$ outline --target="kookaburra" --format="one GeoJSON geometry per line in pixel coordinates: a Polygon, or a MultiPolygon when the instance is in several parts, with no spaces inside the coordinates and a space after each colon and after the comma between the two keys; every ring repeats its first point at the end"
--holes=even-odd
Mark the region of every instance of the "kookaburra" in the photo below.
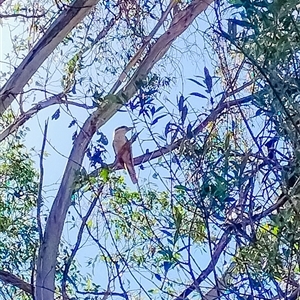
{"type": "Polygon", "coordinates": [[[133,129],[133,127],[122,126],[115,129],[114,134],[113,141],[113,145],[114,151],[116,155],[117,164],[119,164],[126,169],[131,178],[131,179],[134,184],[138,183],[134,167],[132,152],[131,142],[127,139],[126,134],[129,131],[133,129]]]}

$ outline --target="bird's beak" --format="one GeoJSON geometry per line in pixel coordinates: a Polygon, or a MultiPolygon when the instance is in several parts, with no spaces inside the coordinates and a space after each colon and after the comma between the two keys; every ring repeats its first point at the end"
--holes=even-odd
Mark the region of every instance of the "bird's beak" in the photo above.
{"type": "Polygon", "coordinates": [[[129,131],[135,128],[133,127],[128,127],[127,131],[129,131]]]}

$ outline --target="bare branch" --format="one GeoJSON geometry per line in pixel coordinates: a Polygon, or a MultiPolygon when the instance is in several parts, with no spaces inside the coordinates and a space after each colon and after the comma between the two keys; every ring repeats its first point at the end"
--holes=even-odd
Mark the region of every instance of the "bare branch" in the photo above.
{"type": "Polygon", "coordinates": [[[89,218],[93,210],[96,205],[100,195],[102,192],[104,185],[101,185],[97,191],[97,195],[94,198],[86,214],[82,219],[82,222],[77,236],[77,240],[75,245],[70,256],[67,261],[63,272],[62,285],[62,291],[63,299],[68,299],[67,295],[66,286],[68,274],[71,264],[80,246],[83,234],[84,229],[89,218]]]}
{"type": "Polygon", "coordinates": [[[186,300],[189,295],[198,288],[198,287],[209,275],[214,269],[218,261],[220,256],[230,241],[230,237],[231,229],[227,229],[223,234],[218,244],[217,245],[209,263],[206,269],[201,272],[201,273],[193,283],[188,287],[178,296],[173,299],[175,300],[186,300]]]}
{"type": "Polygon", "coordinates": [[[152,39],[164,22],[172,9],[177,3],[177,1],[175,0],[171,0],[167,8],[162,15],[160,19],[149,35],[145,38],[143,45],[141,47],[132,58],[127,65],[112,88],[110,92],[110,94],[111,94],[115,93],[120,86],[122,82],[123,82],[130,70],[137,62],[141,57],[146,48],[149,44],[152,39]]]}
{"type": "MultiPolygon", "coordinates": [[[[209,116],[198,125],[193,131],[193,136],[197,136],[210,122],[214,122],[218,117],[225,109],[229,109],[235,106],[238,106],[249,102],[253,99],[252,95],[240,99],[224,102],[217,106],[217,108],[211,112],[209,116]]],[[[173,151],[179,147],[184,140],[184,138],[182,138],[171,144],[169,145],[161,148],[152,152],[149,152],[138,157],[134,158],[134,165],[138,165],[153,159],[158,158],[173,151]]]]}
{"type": "MultiPolygon", "coordinates": [[[[7,14],[9,15],[0,14],[0,18],[4,18],[23,17],[28,19],[31,18],[40,18],[45,16],[47,14],[45,13],[44,13],[40,15],[29,15],[18,13],[14,14],[7,14]]],[[[0,4],[1,6],[1,2],[0,4]]]]}
{"type": "Polygon", "coordinates": [[[113,26],[119,18],[120,17],[114,17],[116,18],[112,18],[108,23],[107,26],[102,29],[97,36],[92,44],[93,47],[95,45],[106,36],[109,31],[113,26]]]}
{"type": "Polygon", "coordinates": [[[19,116],[16,120],[0,133],[0,142],[2,141],[8,136],[13,133],[21,126],[38,112],[41,110],[53,105],[58,104],[62,104],[71,105],[84,108],[85,109],[91,109],[95,107],[91,106],[88,106],[84,104],[75,102],[73,101],[68,101],[64,100],[64,93],[59,93],[61,94],[54,95],[45,100],[42,101],[36,104],[30,109],[19,116]]]}
{"type": "Polygon", "coordinates": [[[40,177],[38,190],[37,205],[37,220],[38,230],[39,234],[40,242],[42,242],[43,236],[41,221],[41,215],[42,197],[42,189],[43,185],[44,173],[43,160],[46,143],[47,132],[48,128],[48,119],[45,123],[45,126],[43,139],[40,157],[40,177]]]}
{"type": "MultiPolygon", "coordinates": [[[[210,122],[216,121],[219,115],[224,112],[225,109],[228,109],[245,104],[249,102],[253,99],[253,95],[242,98],[226,102],[222,102],[216,109],[211,112],[211,114],[196,127],[193,132],[193,136],[197,136],[210,122]]],[[[156,150],[147,153],[134,158],[134,165],[138,165],[160,157],[169,153],[179,148],[181,144],[184,140],[184,137],[171,144],[156,150]]],[[[108,165],[109,169],[114,167],[117,170],[122,168],[122,166],[118,164],[113,163],[108,165]]],[[[89,176],[98,176],[101,169],[100,167],[89,174],[89,176]]]]}
{"type": "Polygon", "coordinates": [[[54,22],[35,46],[31,50],[0,91],[0,116],[7,109],[18,94],[21,93],[25,85],[28,81],[57,46],[67,35],[90,11],[98,2],[98,0],[74,0],[71,6],[61,13],[59,17],[54,22]]]}
{"type": "MultiPolygon", "coordinates": [[[[295,300],[299,299],[300,293],[300,287],[299,287],[295,289],[292,294],[288,297],[285,295],[284,299],[290,300],[295,300]]],[[[283,299],[279,299],[282,300],[283,300],[283,299]]]]}
{"type": "MultiPolygon", "coordinates": [[[[238,224],[236,223],[227,227],[220,240],[213,254],[210,262],[208,266],[198,277],[194,283],[187,288],[177,297],[173,300],[185,300],[200,284],[202,282],[206,279],[213,270],[221,254],[230,240],[231,233],[238,224]]],[[[288,197],[282,194],[278,199],[274,205],[267,209],[262,213],[255,215],[251,218],[246,218],[242,220],[239,224],[243,224],[243,226],[249,225],[254,221],[256,222],[260,220],[271,213],[275,210],[282,206],[287,201],[288,197]]],[[[288,299],[296,299],[299,294],[299,289],[296,289],[293,293],[288,299]]],[[[213,291],[214,289],[211,290],[210,298],[202,298],[205,299],[218,299],[214,297],[213,291]]],[[[222,287],[223,286],[224,282],[221,282],[222,287]]]]}
{"type": "Polygon", "coordinates": [[[33,294],[33,292],[32,285],[26,282],[14,275],[9,272],[1,270],[0,271],[0,280],[6,284],[9,284],[14,286],[20,289],[29,294],[33,294]]]}
{"type": "MultiPolygon", "coordinates": [[[[147,55],[130,80],[121,91],[118,92],[118,96],[126,101],[130,99],[135,93],[137,89],[136,87],[136,83],[145,78],[156,62],[158,62],[166,53],[169,49],[171,45],[175,40],[179,36],[185,31],[198,15],[206,9],[214,0],[207,0],[203,1],[199,0],[193,0],[188,6],[187,8],[177,13],[172,21],[168,30],[160,36],[156,42],[152,46],[147,55]]],[[[120,107],[116,108],[119,109],[120,107]]]]}

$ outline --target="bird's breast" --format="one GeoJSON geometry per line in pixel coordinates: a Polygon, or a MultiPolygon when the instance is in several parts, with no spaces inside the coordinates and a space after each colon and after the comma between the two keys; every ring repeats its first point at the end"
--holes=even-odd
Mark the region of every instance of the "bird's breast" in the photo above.
{"type": "Polygon", "coordinates": [[[115,137],[113,141],[113,147],[115,151],[116,155],[118,153],[125,144],[127,141],[126,136],[125,138],[123,137],[115,137]]]}

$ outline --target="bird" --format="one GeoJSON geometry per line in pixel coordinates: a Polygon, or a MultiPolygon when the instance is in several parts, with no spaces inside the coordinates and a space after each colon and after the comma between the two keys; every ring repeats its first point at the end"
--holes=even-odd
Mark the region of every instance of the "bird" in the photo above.
{"type": "Polygon", "coordinates": [[[116,155],[116,165],[120,165],[124,168],[125,168],[129,175],[134,185],[138,182],[135,171],[134,166],[131,143],[126,137],[126,133],[133,129],[133,127],[121,126],[114,130],[113,143],[112,143],[114,151],[116,155]]]}

